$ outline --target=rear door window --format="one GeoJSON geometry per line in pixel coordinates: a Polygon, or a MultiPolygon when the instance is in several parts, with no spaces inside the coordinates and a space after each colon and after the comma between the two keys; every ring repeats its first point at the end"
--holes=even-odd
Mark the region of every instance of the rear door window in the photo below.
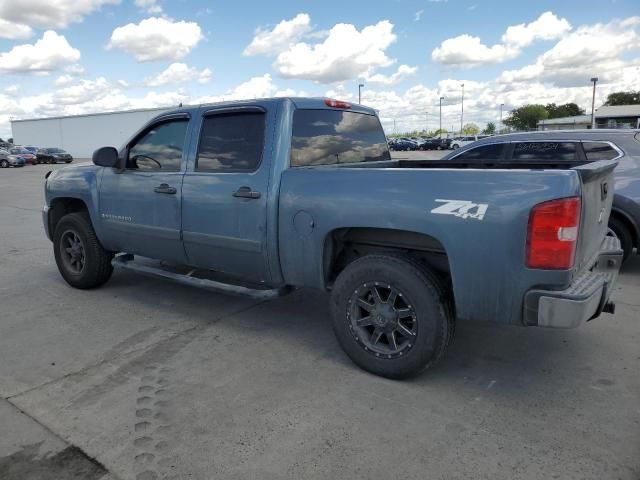
{"type": "Polygon", "coordinates": [[[373,115],[345,111],[300,109],[295,111],[293,122],[291,163],[293,167],[301,166],[324,165],[361,162],[391,160],[384,132],[377,117],[373,115]]]}
{"type": "Polygon", "coordinates": [[[462,153],[454,158],[456,160],[499,160],[501,157],[505,147],[505,144],[492,144],[488,145],[484,145],[474,148],[462,153]]]}
{"type": "Polygon", "coordinates": [[[583,142],[583,147],[587,160],[591,161],[604,160],[609,160],[617,157],[620,155],[610,144],[602,142],[583,142]]]}
{"type": "Polygon", "coordinates": [[[577,160],[577,148],[575,142],[519,142],[515,143],[513,152],[512,159],[518,161],[527,161],[531,160],[544,161],[573,161],[577,160]]]}
{"type": "Polygon", "coordinates": [[[248,172],[256,170],[261,161],[264,144],[265,128],[265,112],[242,112],[240,113],[216,114],[204,118],[196,167],[196,171],[221,172],[248,172]]]}

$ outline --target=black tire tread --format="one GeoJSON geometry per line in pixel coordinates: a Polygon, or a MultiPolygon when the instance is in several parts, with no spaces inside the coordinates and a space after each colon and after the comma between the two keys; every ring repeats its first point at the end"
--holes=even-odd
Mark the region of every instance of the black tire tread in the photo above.
{"type": "Polygon", "coordinates": [[[85,249],[90,252],[94,261],[89,267],[89,271],[80,279],[75,279],[69,278],[64,274],[63,270],[59,265],[59,269],[63,277],[71,286],[81,289],[90,289],[99,287],[109,280],[113,271],[113,267],[111,263],[113,254],[105,250],[100,243],[93,228],[89,214],[86,212],[76,212],[65,215],[57,224],[54,234],[54,249],[56,257],[56,261],[58,261],[57,242],[66,224],[72,223],[75,227],[81,229],[81,233],[86,237],[86,242],[85,249]]]}
{"type": "MultiPolygon", "coordinates": [[[[419,368],[406,372],[400,371],[391,375],[384,375],[390,378],[402,379],[419,374],[437,363],[443,356],[454,335],[455,328],[454,311],[451,296],[436,274],[417,260],[408,255],[402,254],[371,254],[359,258],[350,263],[342,272],[348,275],[348,271],[362,263],[379,262],[407,269],[414,275],[421,279],[422,286],[431,292],[438,301],[442,316],[446,320],[441,323],[436,342],[436,349],[430,359],[419,368]]],[[[332,295],[332,305],[334,312],[337,307],[336,297],[332,295]]],[[[340,289],[340,275],[333,286],[340,289]]]]}

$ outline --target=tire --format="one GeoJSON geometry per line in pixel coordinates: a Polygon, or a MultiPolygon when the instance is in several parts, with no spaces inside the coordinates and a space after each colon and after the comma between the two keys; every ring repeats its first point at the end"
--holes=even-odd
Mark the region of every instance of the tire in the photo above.
{"type": "Polygon", "coordinates": [[[54,252],[56,263],[62,276],[68,284],[75,288],[82,289],[90,289],[98,287],[108,281],[112,274],[113,270],[111,263],[113,254],[105,250],[100,244],[93,229],[89,215],[85,212],[66,214],[58,223],[55,229],[53,240],[54,252]],[[73,251],[77,262],[70,260],[71,255],[68,250],[75,242],[77,238],[80,246],[73,251]]]}
{"type": "Polygon", "coordinates": [[[612,232],[619,240],[621,244],[622,249],[624,253],[623,258],[623,262],[627,260],[631,254],[633,250],[633,238],[632,234],[626,225],[616,217],[610,217],[608,225],[612,232]]]}
{"type": "Polygon", "coordinates": [[[4,159],[0,161],[0,168],[8,168],[10,165],[8,161],[4,159]]]}
{"type": "Polygon", "coordinates": [[[459,145],[455,144],[451,147],[453,150],[457,150],[459,147],[459,145]]]}
{"type": "Polygon", "coordinates": [[[402,379],[418,374],[437,362],[443,355],[452,337],[454,329],[453,310],[445,289],[435,275],[428,269],[417,264],[408,256],[376,255],[363,256],[349,264],[340,274],[334,284],[331,297],[331,307],[334,333],[346,354],[361,368],[374,374],[393,379],[402,379]],[[396,296],[390,307],[389,299],[395,290],[396,296]],[[374,291],[378,292],[378,302],[374,298],[374,291]],[[360,299],[369,306],[363,308],[360,299]]]}
{"type": "Polygon", "coordinates": [[[69,160],[64,162],[67,164],[69,164],[73,161],[69,160]]]}

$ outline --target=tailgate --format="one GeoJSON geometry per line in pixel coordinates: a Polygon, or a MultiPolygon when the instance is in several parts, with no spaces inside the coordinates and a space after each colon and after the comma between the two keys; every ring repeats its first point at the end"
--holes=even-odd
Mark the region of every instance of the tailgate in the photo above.
{"type": "Polygon", "coordinates": [[[609,216],[611,211],[614,194],[613,189],[614,184],[613,177],[613,172],[618,162],[605,160],[578,166],[574,168],[579,174],[582,186],[581,190],[582,194],[581,224],[575,262],[575,269],[579,272],[586,268],[590,268],[593,261],[598,253],[604,238],[607,234],[609,216]]]}

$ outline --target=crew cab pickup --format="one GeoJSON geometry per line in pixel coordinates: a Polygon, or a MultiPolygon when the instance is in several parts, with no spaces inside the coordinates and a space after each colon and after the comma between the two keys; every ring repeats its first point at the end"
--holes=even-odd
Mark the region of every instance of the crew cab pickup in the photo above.
{"type": "Polygon", "coordinates": [[[605,235],[612,204],[614,161],[601,161],[564,169],[537,169],[523,163],[499,169],[486,165],[476,168],[464,162],[416,162],[391,159],[378,117],[373,109],[329,99],[283,98],[213,104],[179,109],[153,119],[119,150],[105,146],[94,153],[93,162],[49,172],[45,185],[44,225],[61,275],[73,288],[96,288],[110,279],[114,266],[170,278],[181,282],[225,292],[268,298],[302,287],[329,290],[333,328],[339,342],[354,363],[371,372],[395,379],[413,375],[439,360],[452,338],[455,320],[488,321],[514,325],[569,328],[614,310],[609,298],[623,257],[618,238],[605,235]]]}

